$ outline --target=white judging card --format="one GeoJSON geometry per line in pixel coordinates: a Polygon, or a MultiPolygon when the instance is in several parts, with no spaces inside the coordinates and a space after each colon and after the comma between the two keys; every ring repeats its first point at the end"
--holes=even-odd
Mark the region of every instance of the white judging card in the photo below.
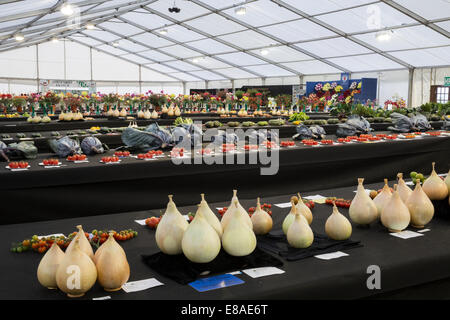
{"type": "Polygon", "coordinates": [[[259,268],[255,268],[242,270],[244,273],[253,278],[257,278],[276,274],[280,274],[285,273],[285,271],[275,267],[261,267],[259,268]]]}
{"type": "MultiPolygon", "coordinates": [[[[370,189],[365,189],[365,192],[369,195],[371,191],[370,189]]],[[[357,190],[354,190],[356,191],[352,191],[355,193],[357,193],[357,190]]]]}
{"type": "Polygon", "coordinates": [[[407,239],[422,236],[424,236],[424,234],[415,232],[414,231],[406,230],[405,231],[399,232],[390,233],[390,235],[403,239],[407,239]]]}
{"type": "Polygon", "coordinates": [[[307,196],[303,197],[303,199],[314,200],[312,201],[316,200],[320,200],[325,199],[327,198],[321,195],[312,195],[311,196],[307,196]]]}
{"type": "Polygon", "coordinates": [[[282,203],[276,204],[274,205],[280,208],[286,208],[291,207],[291,203],[289,202],[285,202],[287,203],[282,203]]]}
{"type": "Polygon", "coordinates": [[[346,256],[348,256],[348,254],[340,251],[335,251],[337,252],[328,253],[326,254],[316,255],[313,257],[324,260],[329,260],[338,258],[346,256]]]}
{"type": "Polygon", "coordinates": [[[190,220],[188,215],[183,215],[183,216],[188,222],[190,220]]]}
{"type": "Polygon", "coordinates": [[[139,220],[135,220],[135,222],[139,224],[144,226],[145,224],[145,220],[147,219],[143,219],[139,220]]]}
{"type": "Polygon", "coordinates": [[[423,230],[419,230],[416,232],[422,233],[430,231],[430,229],[421,229],[423,230]]]}
{"type": "Polygon", "coordinates": [[[233,272],[229,272],[226,274],[235,275],[242,274],[242,272],[240,271],[235,271],[233,272]]]}
{"type": "Polygon", "coordinates": [[[92,300],[107,300],[111,299],[111,296],[106,296],[102,297],[92,298],[92,300]]]}
{"type": "Polygon", "coordinates": [[[128,282],[123,285],[122,288],[126,293],[141,291],[146,290],[153,287],[164,285],[164,284],[154,278],[150,278],[150,279],[139,280],[139,281],[128,282]]]}

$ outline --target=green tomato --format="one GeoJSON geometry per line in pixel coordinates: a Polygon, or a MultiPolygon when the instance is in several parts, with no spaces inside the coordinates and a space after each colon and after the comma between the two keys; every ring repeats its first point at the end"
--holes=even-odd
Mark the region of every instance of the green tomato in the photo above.
{"type": "Polygon", "coordinates": [[[414,171],[410,173],[410,175],[411,179],[415,179],[418,173],[414,171]]]}
{"type": "Polygon", "coordinates": [[[22,247],[18,247],[16,250],[17,253],[21,253],[22,251],[22,247]]]}
{"type": "Polygon", "coordinates": [[[37,235],[33,235],[32,238],[32,240],[36,241],[39,240],[37,235]]]}
{"type": "Polygon", "coordinates": [[[423,174],[419,173],[420,174],[416,174],[415,179],[420,179],[422,182],[424,179],[424,178],[423,174]]]}

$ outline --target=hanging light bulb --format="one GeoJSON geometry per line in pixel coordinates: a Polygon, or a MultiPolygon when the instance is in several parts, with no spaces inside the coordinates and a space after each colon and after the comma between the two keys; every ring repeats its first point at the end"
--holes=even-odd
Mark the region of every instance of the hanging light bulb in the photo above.
{"type": "Polygon", "coordinates": [[[266,49],[262,49],[260,52],[260,54],[264,56],[268,54],[270,52],[266,49]]]}
{"type": "Polygon", "coordinates": [[[19,33],[14,36],[14,37],[16,41],[20,42],[24,40],[24,38],[23,34],[19,33]]]}
{"type": "Polygon", "coordinates": [[[113,43],[112,41],[112,46],[117,47],[119,46],[119,42],[115,41],[113,43]]]}
{"type": "Polygon", "coordinates": [[[384,31],[380,31],[376,33],[375,37],[377,41],[382,42],[386,42],[391,40],[393,33],[393,31],[391,30],[386,30],[384,31]]]}
{"type": "Polygon", "coordinates": [[[61,9],[60,10],[63,15],[69,16],[73,14],[74,12],[72,5],[67,2],[65,2],[61,7],[61,9]]]}
{"type": "Polygon", "coordinates": [[[53,43],[58,43],[59,41],[57,37],[53,37],[52,40],[53,43]]]}
{"type": "Polygon", "coordinates": [[[164,35],[168,33],[168,30],[166,29],[162,29],[158,32],[163,35],[164,35]]]}
{"type": "Polygon", "coordinates": [[[245,15],[246,13],[246,7],[239,7],[235,9],[235,13],[238,15],[245,15]]]}
{"type": "Polygon", "coordinates": [[[86,26],[86,29],[92,30],[96,28],[95,27],[94,24],[90,23],[89,22],[86,26]]]}

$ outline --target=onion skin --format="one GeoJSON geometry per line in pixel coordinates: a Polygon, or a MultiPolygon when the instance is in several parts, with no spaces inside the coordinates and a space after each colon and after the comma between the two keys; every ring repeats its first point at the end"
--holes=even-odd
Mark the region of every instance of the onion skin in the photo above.
{"type": "Polygon", "coordinates": [[[443,200],[448,196],[449,192],[448,187],[444,181],[438,176],[435,170],[435,162],[433,162],[432,165],[432,172],[430,176],[424,182],[422,187],[424,192],[426,193],[430,200],[443,200]]]}
{"type": "Polygon", "coordinates": [[[404,180],[403,179],[403,173],[398,173],[397,175],[398,179],[397,190],[401,199],[405,203],[409,197],[412,193],[412,190],[406,184],[404,180]]]}
{"type": "Polygon", "coordinates": [[[169,195],[169,202],[165,213],[162,217],[157,227],[155,236],[157,245],[162,252],[169,255],[174,255],[181,254],[182,250],[181,243],[183,235],[188,226],[188,223],[178,210],[175,204],[172,200],[172,195],[169,195]]]}
{"type": "Polygon", "coordinates": [[[384,206],[389,200],[392,195],[392,193],[390,190],[387,179],[384,179],[385,183],[385,184],[382,190],[373,200],[377,208],[378,217],[379,215],[380,217],[382,209],[384,206]]]}
{"type": "Polygon", "coordinates": [[[349,210],[349,215],[351,220],[355,223],[361,225],[368,225],[373,222],[378,218],[378,213],[376,205],[370,197],[365,191],[363,184],[364,179],[359,177],[358,181],[358,185],[356,194],[351,203],[349,210]]]}
{"type": "Polygon", "coordinates": [[[289,227],[287,234],[287,240],[290,246],[297,248],[305,248],[310,247],[314,240],[314,235],[306,219],[303,215],[296,211],[294,220],[289,227]]]}
{"type": "Polygon", "coordinates": [[[234,202],[237,201],[237,209],[240,213],[242,217],[244,222],[246,223],[249,228],[253,229],[253,227],[251,219],[248,214],[239,202],[237,196],[237,190],[233,190],[233,197],[228,209],[222,217],[221,222],[223,231],[226,228],[233,215],[233,211],[229,211],[232,207],[234,211],[234,202]]]}
{"type": "Polygon", "coordinates": [[[449,195],[450,193],[450,169],[444,181],[446,183],[448,190],[449,195]]]}
{"type": "Polygon", "coordinates": [[[291,201],[291,209],[287,216],[285,218],[282,225],[282,229],[285,235],[287,235],[288,230],[293,221],[294,221],[296,212],[297,212],[297,209],[292,199],[291,201]]]}
{"type": "Polygon", "coordinates": [[[273,223],[272,219],[269,214],[265,211],[261,209],[260,200],[258,197],[257,201],[257,205],[256,209],[251,218],[254,233],[257,235],[262,235],[266,234],[272,229],[273,223]]]}
{"type": "Polygon", "coordinates": [[[128,281],[130,274],[130,267],[123,249],[115,240],[111,232],[107,241],[102,244],[103,249],[98,257],[96,265],[98,274],[98,283],[107,291],[116,291],[121,289],[123,284],[128,281]]]}
{"type": "Polygon", "coordinates": [[[325,224],[325,232],[331,239],[336,240],[345,240],[351,237],[352,232],[352,228],[351,224],[347,218],[339,212],[335,204],[334,203],[333,212],[327,220],[325,224]]]}
{"type": "Polygon", "coordinates": [[[50,289],[57,289],[56,277],[56,273],[59,266],[64,257],[64,253],[56,243],[55,241],[51,247],[46,253],[41,260],[38,267],[37,272],[37,276],[38,280],[41,285],[50,289]]]}
{"type": "Polygon", "coordinates": [[[381,214],[381,222],[389,231],[394,232],[399,232],[405,229],[409,225],[411,217],[409,211],[408,207],[403,203],[397,190],[395,190],[390,200],[384,207],[381,214]]]}
{"type": "Polygon", "coordinates": [[[221,223],[217,217],[214,213],[210,208],[208,204],[204,198],[204,194],[200,194],[202,199],[198,210],[201,211],[203,217],[211,226],[217,233],[219,237],[220,238],[221,238],[223,233],[223,229],[221,223]]]}
{"type": "Polygon", "coordinates": [[[298,193],[298,201],[296,205],[297,211],[298,212],[304,216],[308,222],[309,226],[312,223],[313,217],[311,210],[306,206],[302,199],[300,195],[300,193],[298,193]]]}
{"type": "Polygon", "coordinates": [[[422,189],[419,178],[416,181],[416,186],[413,192],[405,204],[407,206],[411,216],[411,226],[418,228],[422,228],[432,220],[434,213],[434,208],[433,204],[426,194],[422,189]]]}
{"type": "Polygon", "coordinates": [[[84,230],[83,230],[81,225],[77,226],[78,231],[76,236],[75,237],[71,242],[67,248],[65,252],[66,254],[71,251],[77,239],[79,240],[79,244],[80,250],[87,254],[93,261],[94,259],[94,253],[91,245],[89,241],[86,237],[84,230]]]}

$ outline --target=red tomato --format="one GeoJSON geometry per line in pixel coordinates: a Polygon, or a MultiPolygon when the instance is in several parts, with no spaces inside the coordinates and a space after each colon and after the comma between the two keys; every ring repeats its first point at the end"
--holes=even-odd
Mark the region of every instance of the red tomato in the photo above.
{"type": "Polygon", "coordinates": [[[123,153],[119,151],[118,151],[114,153],[116,157],[117,156],[123,156],[123,153]]]}
{"type": "Polygon", "coordinates": [[[18,165],[20,169],[21,168],[27,168],[28,166],[28,162],[20,161],[18,165]]]}
{"type": "Polygon", "coordinates": [[[59,160],[57,159],[53,159],[51,160],[52,162],[51,161],[52,165],[59,165],[59,160]]]}
{"type": "Polygon", "coordinates": [[[69,161],[74,161],[75,159],[75,157],[73,156],[68,156],[67,159],[69,161]]]}
{"type": "Polygon", "coordinates": [[[83,154],[81,155],[80,156],[80,160],[82,161],[86,160],[87,156],[83,154]]]}
{"type": "Polygon", "coordinates": [[[129,151],[125,151],[121,154],[123,154],[123,156],[127,157],[131,154],[130,153],[129,151]]]}
{"type": "Polygon", "coordinates": [[[144,159],[146,155],[144,154],[138,154],[137,158],[138,156],[138,159],[144,159]]]}
{"type": "Polygon", "coordinates": [[[10,168],[15,169],[19,167],[19,166],[18,162],[10,162],[9,165],[10,168]]]}
{"type": "Polygon", "coordinates": [[[155,217],[151,217],[151,218],[146,219],[146,224],[151,228],[156,228],[160,221],[160,218],[155,217]]]}
{"type": "Polygon", "coordinates": [[[43,161],[43,165],[46,166],[50,165],[49,164],[49,161],[51,160],[44,159],[43,161]]]}

